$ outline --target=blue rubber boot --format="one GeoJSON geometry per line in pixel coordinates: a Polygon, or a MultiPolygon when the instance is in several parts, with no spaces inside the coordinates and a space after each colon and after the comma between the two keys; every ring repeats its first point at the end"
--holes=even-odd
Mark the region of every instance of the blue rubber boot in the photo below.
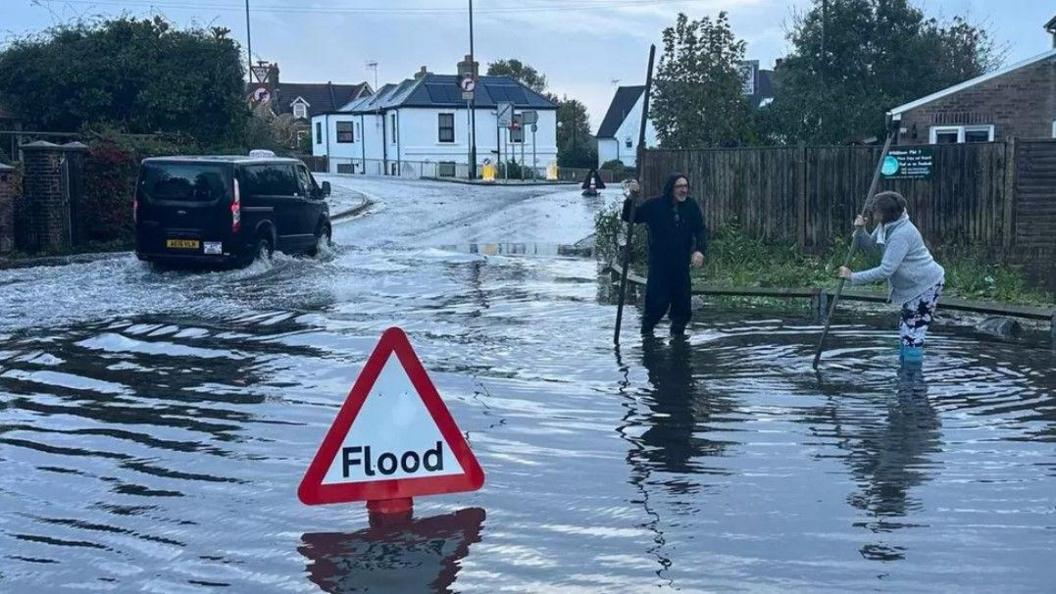
{"type": "Polygon", "coordinates": [[[924,356],[924,351],[923,347],[902,345],[900,352],[900,363],[904,365],[914,365],[918,366],[922,364],[924,356]]]}

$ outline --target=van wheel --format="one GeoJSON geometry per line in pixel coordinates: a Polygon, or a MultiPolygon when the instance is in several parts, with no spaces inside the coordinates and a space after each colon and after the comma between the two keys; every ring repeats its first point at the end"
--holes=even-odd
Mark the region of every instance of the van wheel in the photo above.
{"type": "Polygon", "coordinates": [[[273,247],[270,240],[267,238],[262,236],[257,239],[252,254],[253,261],[259,260],[268,261],[272,258],[273,252],[273,247]]]}
{"type": "Polygon", "coordinates": [[[332,245],[332,231],[329,223],[323,223],[316,237],[316,240],[313,246],[309,249],[308,255],[315,258],[332,245]]]}

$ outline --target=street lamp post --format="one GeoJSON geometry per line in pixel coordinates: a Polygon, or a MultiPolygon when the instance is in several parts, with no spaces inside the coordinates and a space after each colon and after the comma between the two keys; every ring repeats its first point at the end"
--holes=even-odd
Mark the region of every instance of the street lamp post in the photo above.
{"type": "MultiPolygon", "coordinates": [[[[475,134],[476,130],[475,121],[475,96],[469,100],[470,114],[469,112],[470,132],[470,156],[469,171],[470,179],[475,179],[476,175],[476,151],[475,134]]],[[[473,77],[476,79],[476,70],[472,67],[475,63],[474,53],[473,32],[473,1],[469,0],[469,36],[470,46],[469,59],[473,77]]]]}
{"type": "Polygon", "coordinates": [[[253,63],[251,39],[250,28],[250,23],[249,0],[245,0],[246,19],[247,31],[247,57],[249,69],[247,72],[247,79],[252,83],[252,67],[253,63]]]}

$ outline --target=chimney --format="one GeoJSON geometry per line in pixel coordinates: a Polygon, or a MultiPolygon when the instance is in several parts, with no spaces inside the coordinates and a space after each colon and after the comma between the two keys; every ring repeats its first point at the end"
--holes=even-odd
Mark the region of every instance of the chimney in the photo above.
{"type": "Polygon", "coordinates": [[[1052,40],[1053,48],[1056,48],[1056,17],[1053,17],[1045,26],[1045,30],[1052,36],[1052,40]]]}
{"type": "Polygon", "coordinates": [[[266,80],[271,89],[279,88],[279,68],[277,63],[272,63],[268,69],[268,74],[266,80]]]}
{"type": "Polygon", "coordinates": [[[427,72],[427,67],[423,65],[423,66],[420,67],[420,71],[414,74],[415,81],[422,78],[429,74],[428,70],[427,72]]]}

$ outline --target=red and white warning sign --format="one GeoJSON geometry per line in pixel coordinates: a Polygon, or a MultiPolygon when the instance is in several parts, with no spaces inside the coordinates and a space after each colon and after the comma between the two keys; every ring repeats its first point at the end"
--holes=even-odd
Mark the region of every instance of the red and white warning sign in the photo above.
{"type": "Polygon", "coordinates": [[[476,490],[483,485],[484,473],[402,330],[394,327],[385,331],[351,390],[300,484],[297,497],[308,505],[354,501],[396,500],[424,495],[476,490]]]}

